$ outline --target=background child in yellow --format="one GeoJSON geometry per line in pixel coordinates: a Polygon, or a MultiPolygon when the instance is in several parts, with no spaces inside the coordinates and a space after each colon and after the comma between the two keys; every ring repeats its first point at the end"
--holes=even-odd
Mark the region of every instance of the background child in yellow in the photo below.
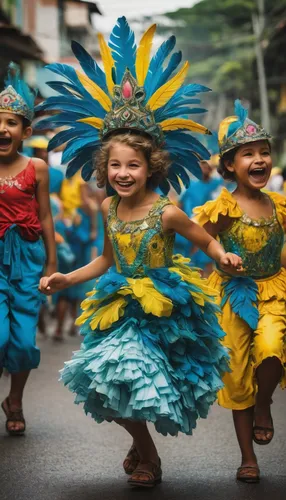
{"type": "Polygon", "coordinates": [[[285,349],[286,309],[286,270],[281,268],[281,258],[286,218],[286,198],[276,193],[262,192],[270,176],[272,167],[270,137],[262,128],[247,118],[247,112],[242,106],[239,100],[235,102],[235,116],[228,117],[220,124],[219,137],[221,158],[220,173],[225,178],[235,180],[238,186],[232,194],[224,189],[218,199],[195,209],[197,220],[213,237],[218,237],[226,251],[237,253],[242,257],[244,273],[238,277],[231,277],[217,269],[209,278],[209,283],[219,291],[222,310],[221,325],[226,334],[223,342],[230,350],[232,372],[224,375],[225,386],[218,394],[219,404],[233,410],[234,425],[242,455],[242,463],[237,472],[237,479],[247,482],[257,482],[259,478],[259,469],[253,447],[253,440],[258,444],[266,445],[273,439],[274,431],[270,408],[272,395],[279,381],[285,386],[285,372],[282,365],[286,362],[285,349]]]}

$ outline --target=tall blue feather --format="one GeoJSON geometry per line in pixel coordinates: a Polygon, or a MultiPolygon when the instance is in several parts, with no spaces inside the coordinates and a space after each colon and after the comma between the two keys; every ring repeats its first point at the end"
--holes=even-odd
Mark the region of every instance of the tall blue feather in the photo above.
{"type": "Polygon", "coordinates": [[[59,63],[53,63],[46,66],[47,69],[67,79],[78,91],[82,96],[86,96],[87,98],[91,99],[90,95],[85,89],[78,78],[78,77],[74,68],[68,65],[59,63]]]}
{"type": "Polygon", "coordinates": [[[78,126],[81,125],[85,125],[83,124],[79,124],[74,128],[69,128],[71,129],[61,131],[54,136],[49,142],[48,149],[48,151],[55,149],[61,145],[66,143],[72,139],[73,139],[77,138],[81,133],[81,137],[94,137],[95,132],[90,126],[86,125],[83,127],[78,126]]]}
{"type": "Polygon", "coordinates": [[[146,77],[144,85],[146,93],[146,99],[147,101],[154,92],[157,88],[157,82],[159,77],[163,71],[163,64],[165,60],[171,52],[175,46],[176,40],[175,36],[171,36],[169,39],[163,42],[152,58],[150,63],[148,73],[146,77]]]}
{"type": "Polygon", "coordinates": [[[155,91],[167,82],[169,78],[179,65],[182,59],[182,52],[180,51],[173,54],[172,55],[168,64],[166,68],[160,76],[157,81],[156,86],[153,91],[155,91]]]}
{"type": "Polygon", "coordinates": [[[99,118],[105,118],[106,112],[99,102],[94,99],[93,100],[79,99],[75,97],[67,96],[57,96],[55,97],[50,97],[45,101],[37,106],[37,111],[50,110],[61,110],[73,112],[80,113],[87,117],[95,115],[99,118]]]}
{"type": "Polygon", "coordinates": [[[117,84],[120,84],[124,74],[127,67],[135,78],[136,76],[135,71],[136,51],[136,47],[134,33],[130,28],[125,17],[123,16],[117,20],[117,23],[113,29],[109,41],[109,46],[111,49],[113,58],[115,62],[117,84]]]}
{"type": "Polygon", "coordinates": [[[98,135],[96,135],[93,137],[81,138],[80,136],[79,138],[72,140],[74,141],[68,143],[63,153],[62,157],[62,161],[64,164],[67,163],[73,159],[78,153],[82,149],[87,147],[88,146],[97,146],[100,142],[98,135]]]}
{"type": "Polygon", "coordinates": [[[165,134],[165,140],[167,147],[171,152],[173,148],[179,151],[185,150],[187,151],[192,151],[200,155],[202,159],[209,159],[209,153],[207,149],[192,135],[188,132],[184,132],[179,130],[170,131],[165,134]]]}
{"type": "Polygon", "coordinates": [[[97,146],[93,146],[88,146],[78,153],[74,159],[69,162],[66,173],[67,178],[70,178],[89,161],[92,160],[94,151],[98,147],[97,146]]]}
{"type": "Polygon", "coordinates": [[[71,84],[70,82],[54,81],[50,81],[46,82],[46,86],[47,85],[55,91],[59,93],[60,94],[68,96],[74,96],[75,94],[74,95],[75,91],[78,95],[80,95],[76,86],[71,84]]]}
{"type": "Polygon", "coordinates": [[[199,114],[207,112],[208,111],[204,108],[194,108],[179,106],[175,107],[173,107],[170,109],[166,111],[166,108],[160,108],[156,110],[154,114],[156,122],[160,122],[166,119],[174,117],[179,118],[183,118],[186,116],[193,114],[199,114]]]}
{"type": "Polygon", "coordinates": [[[78,60],[83,70],[89,78],[97,84],[104,92],[108,93],[106,82],[106,78],[105,74],[88,52],[76,41],[72,41],[71,47],[75,56],[78,60]]]}
{"type": "Polygon", "coordinates": [[[234,111],[236,116],[238,117],[239,121],[243,124],[248,115],[248,110],[242,106],[242,104],[240,100],[238,99],[236,99],[234,105],[234,111]]]}

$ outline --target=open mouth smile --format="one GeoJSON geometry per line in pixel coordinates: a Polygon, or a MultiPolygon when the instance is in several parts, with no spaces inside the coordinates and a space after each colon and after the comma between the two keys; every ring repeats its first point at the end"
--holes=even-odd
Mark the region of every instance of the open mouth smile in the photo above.
{"type": "Polygon", "coordinates": [[[135,183],[132,181],[116,181],[117,185],[121,187],[126,188],[130,187],[135,183]]]}
{"type": "Polygon", "coordinates": [[[257,182],[262,182],[266,180],[268,176],[268,171],[266,167],[256,167],[258,168],[254,168],[249,172],[249,176],[254,180],[257,182]]]}
{"type": "Polygon", "coordinates": [[[5,137],[0,137],[0,150],[5,150],[9,148],[12,142],[12,139],[8,137],[9,138],[5,137]]]}

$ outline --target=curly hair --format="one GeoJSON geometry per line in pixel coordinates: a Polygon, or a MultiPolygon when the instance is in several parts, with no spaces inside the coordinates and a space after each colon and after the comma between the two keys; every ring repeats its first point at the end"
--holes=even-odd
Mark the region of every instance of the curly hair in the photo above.
{"type": "Polygon", "coordinates": [[[131,132],[126,132],[110,136],[102,145],[99,151],[95,154],[94,161],[95,173],[97,185],[100,188],[106,186],[108,179],[108,163],[110,148],[117,143],[126,145],[132,148],[136,151],[141,151],[144,155],[148,164],[148,168],[151,175],[147,180],[147,184],[148,188],[156,188],[167,175],[168,169],[171,163],[168,153],[157,147],[154,143],[151,137],[131,132]]]}

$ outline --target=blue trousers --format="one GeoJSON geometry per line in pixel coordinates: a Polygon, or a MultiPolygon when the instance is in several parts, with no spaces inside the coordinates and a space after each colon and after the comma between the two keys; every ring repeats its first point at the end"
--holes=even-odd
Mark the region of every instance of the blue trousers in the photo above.
{"type": "Polygon", "coordinates": [[[41,239],[33,242],[25,240],[20,236],[17,226],[13,225],[6,232],[4,238],[0,240],[0,367],[6,368],[9,373],[16,373],[38,367],[40,360],[40,350],[35,346],[38,317],[43,297],[38,288],[46,258],[44,246],[41,239]]]}

